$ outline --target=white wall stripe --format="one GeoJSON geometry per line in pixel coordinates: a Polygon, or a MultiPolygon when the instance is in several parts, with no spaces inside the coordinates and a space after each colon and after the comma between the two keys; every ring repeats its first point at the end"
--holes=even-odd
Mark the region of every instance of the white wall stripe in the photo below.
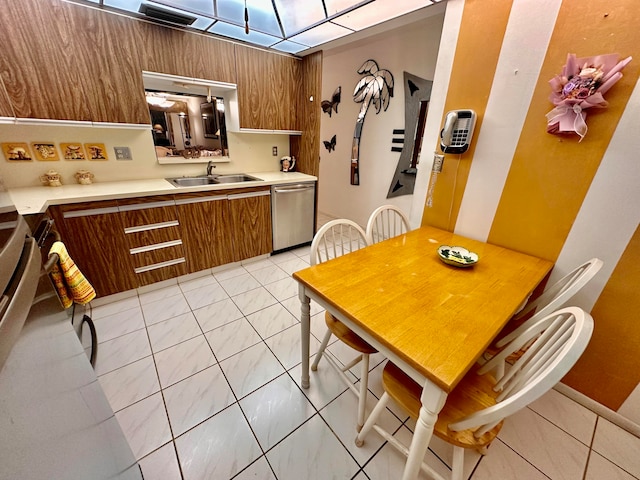
{"type": "Polygon", "coordinates": [[[493,83],[476,148],[455,229],[456,233],[484,241],[488,238],[512,161],[528,111],[531,100],[554,28],[562,0],[520,0],[513,3],[493,83]]]}
{"type": "Polygon", "coordinates": [[[418,228],[421,224],[433,160],[433,149],[437,143],[441,128],[440,124],[448,91],[450,79],[464,6],[464,0],[448,0],[446,4],[446,10],[441,37],[429,106],[422,143],[422,148],[419,157],[419,166],[412,198],[411,209],[409,215],[411,227],[418,228]]]}
{"type": "Polygon", "coordinates": [[[638,118],[640,118],[640,81],[638,81],[620,120],[562,249],[550,278],[550,282],[556,281],[576,266],[593,257],[597,257],[604,261],[603,269],[575,296],[573,303],[588,311],[592,309],[623,253],[640,222],[640,164],[637,153],[640,149],[640,135],[638,135],[638,118]]]}

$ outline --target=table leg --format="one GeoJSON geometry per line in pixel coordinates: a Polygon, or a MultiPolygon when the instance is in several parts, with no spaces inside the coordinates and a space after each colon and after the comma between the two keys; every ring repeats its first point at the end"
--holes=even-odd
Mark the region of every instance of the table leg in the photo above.
{"type": "Polygon", "coordinates": [[[421,401],[422,405],[416,425],[415,430],[409,450],[407,462],[403,473],[402,480],[413,480],[417,479],[421,464],[423,460],[431,439],[438,414],[444,405],[447,394],[427,379],[421,395],[421,401]]]}
{"type": "Polygon", "coordinates": [[[299,297],[301,304],[301,356],[302,363],[301,384],[303,388],[309,388],[310,383],[309,378],[310,336],[310,298],[306,296],[304,286],[299,284],[299,297]]]}

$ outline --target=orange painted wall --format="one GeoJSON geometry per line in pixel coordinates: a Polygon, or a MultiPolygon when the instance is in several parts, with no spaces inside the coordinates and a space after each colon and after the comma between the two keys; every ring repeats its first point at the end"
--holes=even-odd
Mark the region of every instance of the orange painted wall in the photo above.
{"type": "MultiPolygon", "coordinates": [[[[640,75],[640,9],[636,0],[611,1],[607,0],[562,0],[558,14],[504,186],[489,232],[488,241],[557,262],[592,183],[640,75]],[[574,53],[579,57],[618,52],[622,58],[630,56],[635,58],[623,71],[624,77],[605,95],[610,107],[601,110],[587,109],[588,135],[579,143],[577,135],[553,135],[546,133],[546,113],[551,110],[549,79],[561,71],[568,53],[574,53]]],[[[640,382],[640,325],[637,321],[640,304],[640,235],[637,229],[618,265],[606,265],[613,270],[591,312],[597,325],[591,342],[581,359],[564,381],[573,388],[616,411],[640,382]]],[[[492,87],[512,1],[481,2],[465,0],[464,7],[444,111],[457,108],[474,108],[480,115],[474,141],[483,134],[483,116],[492,87]]],[[[422,223],[454,230],[474,154],[474,145],[459,159],[448,155],[435,190],[432,208],[424,207],[422,223]]],[[[611,188],[617,188],[613,178],[611,188]]],[[[594,231],[600,227],[594,223],[594,231]]]]}
{"type": "Polygon", "coordinates": [[[560,72],[568,53],[574,53],[579,57],[608,53],[618,53],[640,59],[640,8],[629,8],[628,2],[612,2],[608,0],[591,0],[587,2],[576,0],[564,0],[554,30],[500,202],[489,236],[489,242],[514,248],[549,260],[557,258],[627,103],[640,73],[640,61],[631,62],[624,70],[624,77],[605,95],[610,108],[599,110],[587,109],[588,135],[579,143],[575,135],[566,137],[546,133],[545,114],[553,107],[548,99],[550,92],[548,80],[560,72]]]}
{"type": "Polygon", "coordinates": [[[635,232],[622,257],[625,261],[619,262],[591,312],[595,322],[594,334],[588,348],[576,365],[563,380],[564,383],[613,410],[617,410],[640,382],[640,332],[638,306],[638,287],[640,283],[640,226],[635,232]]]}
{"type": "MultiPolygon", "coordinates": [[[[447,97],[444,112],[456,109],[473,109],[477,115],[474,139],[481,132],[482,118],[486,108],[504,35],[512,4],[511,0],[466,0],[447,97]]],[[[452,231],[461,203],[475,148],[475,141],[466,152],[460,156],[446,155],[444,168],[438,178],[438,183],[433,195],[433,207],[424,209],[422,223],[452,231]]],[[[439,152],[439,142],[434,149],[439,152]]]]}

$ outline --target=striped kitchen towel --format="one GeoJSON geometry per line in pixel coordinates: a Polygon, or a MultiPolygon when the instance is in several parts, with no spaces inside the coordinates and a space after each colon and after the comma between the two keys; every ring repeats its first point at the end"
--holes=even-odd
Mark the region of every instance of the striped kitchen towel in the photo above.
{"type": "Polygon", "coordinates": [[[71,306],[75,302],[82,305],[88,303],[96,297],[96,293],[93,287],[81,272],[70,257],[64,244],[60,240],[53,243],[48,255],[57,254],[60,260],[55,263],[50,273],[50,275],[54,283],[63,306],[65,309],[71,306]]]}

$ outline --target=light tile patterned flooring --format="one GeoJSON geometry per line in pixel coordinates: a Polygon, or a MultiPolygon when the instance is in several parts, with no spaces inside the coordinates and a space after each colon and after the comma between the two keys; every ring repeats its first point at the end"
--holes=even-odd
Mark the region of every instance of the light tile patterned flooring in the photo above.
{"type": "MultiPolygon", "coordinates": [[[[300,389],[300,338],[298,288],[290,273],[308,266],[308,247],[167,285],[162,288],[93,307],[92,312],[100,341],[95,371],[147,480],[316,479],[394,480],[400,478],[405,458],[372,431],[363,448],[354,446],[356,401],[324,361],[313,373],[309,390],[300,389]]],[[[465,479],[514,479],[623,480],[640,478],[640,440],[554,390],[529,407],[509,418],[487,456],[467,455],[465,479]]],[[[393,407],[384,418],[385,427],[409,443],[413,423],[393,407]]],[[[381,371],[385,360],[377,354],[371,363],[369,410],[381,393],[381,371]]],[[[444,473],[452,456],[448,446],[434,442],[426,460],[444,473]]],[[[312,355],[324,333],[323,312],[312,302],[312,355]]],[[[339,341],[328,348],[341,361],[350,353],[339,341]]]]}

